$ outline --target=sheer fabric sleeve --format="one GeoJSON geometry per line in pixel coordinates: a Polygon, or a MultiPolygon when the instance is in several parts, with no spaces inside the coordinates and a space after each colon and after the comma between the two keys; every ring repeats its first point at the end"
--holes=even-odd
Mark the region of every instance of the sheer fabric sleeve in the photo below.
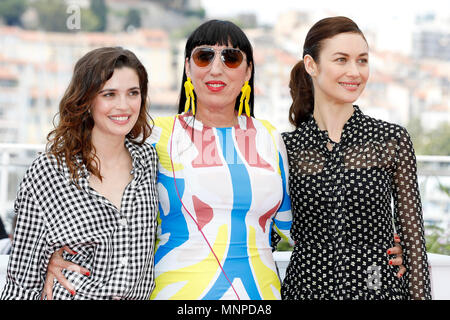
{"type": "Polygon", "coordinates": [[[47,247],[45,242],[46,236],[45,222],[40,207],[35,199],[33,195],[32,188],[24,180],[21,184],[15,203],[15,212],[17,215],[17,221],[13,239],[12,250],[8,263],[6,283],[0,296],[0,299],[5,300],[13,299],[16,300],[39,300],[44,283],[48,263],[51,253],[46,250],[47,247]]]}
{"type": "Polygon", "coordinates": [[[397,231],[401,239],[404,255],[404,264],[407,270],[404,277],[410,291],[411,299],[431,299],[431,288],[424,234],[423,216],[420,196],[417,179],[417,171],[416,160],[412,143],[409,134],[402,128],[397,144],[396,157],[396,166],[394,174],[393,188],[394,210],[394,218],[397,231]]]}

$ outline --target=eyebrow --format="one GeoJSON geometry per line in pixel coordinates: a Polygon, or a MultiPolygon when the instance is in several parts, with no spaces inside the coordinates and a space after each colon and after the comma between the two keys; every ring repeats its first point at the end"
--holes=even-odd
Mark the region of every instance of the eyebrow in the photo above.
{"type": "MultiPolygon", "coordinates": [[[[342,52],[337,52],[332,55],[342,55],[348,57],[349,57],[349,54],[342,52]]],[[[368,53],[366,52],[362,52],[364,53],[360,53],[358,56],[360,57],[361,56],[368,56],[368,53]]]]}
{"type": "MultiPolygon", "coordinates": [[[[98,92],[99,94],[104,92],[108,92],[117,91],[117,89],[111,88],[105,88],[107,89],[103,89],[98,92]]],[[[140,90],[140,88],[138,87],[133,87],[126,90],[129,90],[127,91],[132,90],[136,90],[136,89],[140,90]]]]}

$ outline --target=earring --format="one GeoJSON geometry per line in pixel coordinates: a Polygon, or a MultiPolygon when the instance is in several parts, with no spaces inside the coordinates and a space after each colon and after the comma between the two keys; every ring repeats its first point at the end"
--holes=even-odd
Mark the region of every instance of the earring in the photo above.
{"type": "Polygon", "coordinates": [[[239,108],[238,115],[239,117],[242,113],[242,112],[244,101],[245,99],[245,112],[248,117],[250,117],[250,109],[249,104],[251,89],[250,84],[249,86],[248,82],[247,80],[241,90],[241,95],[239,108]]]}
{"type": "Polygon", "coordinates": [[[187,112],[189,109],[191,101],[192,101],[192,112],[194,116],[195,114],[195,104],[194,87],[189,76],[187,79],[184,84],[185,91],[186,97],[185,109],[184,112],[187,112]]]}

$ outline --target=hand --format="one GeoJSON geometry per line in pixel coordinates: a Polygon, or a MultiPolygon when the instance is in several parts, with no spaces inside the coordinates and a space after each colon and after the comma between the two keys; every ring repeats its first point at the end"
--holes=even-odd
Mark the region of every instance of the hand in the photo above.
{"type": "Polygon", "coordinates": [[[44,288],[41,296],[41,300],[45,299],[52,300],[53,283],[55,278],[58,282],[74,296],[76,293],[74,286],[69,282],[63,274],[62,270],[66,269],[72,271],[80,273],[84,275],[89,276],[91,272],[89,270],[71,262],[64,260],[62,255],[64,250],[65,251],[73,255],[78,254],[67,246],[64,247],[53,253],[49,262],[47,270],[47,274],[46,279],[44,284],[44,288]]]}
{"type": "Polygon", "coordinates": [[[398,235],[394,233],[394,238],[395,246],[388,249],[387,252],[388,255],[394,255],[395,253],[396,257],[391,259],[387,262],[391,265],[397,265],[399,266],[399,270],[397,274],[398,278],[402,277],[405,272],[406,272],[406,268],[403,264],[403,260],[402,255],[403,254],[402,247],[399,243],[400,243],[400,239],[398,235]]]}

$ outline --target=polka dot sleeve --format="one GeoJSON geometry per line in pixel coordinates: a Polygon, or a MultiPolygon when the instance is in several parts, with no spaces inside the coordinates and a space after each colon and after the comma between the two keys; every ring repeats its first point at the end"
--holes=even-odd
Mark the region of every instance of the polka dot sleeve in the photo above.
{"type": "Polygon", "coordinates": [[[393,177],[393,193],[395,226],[402,241],[402,245],[404,254],[404,264],[407,268],[407,272],[404,276],[409,288],[412,299],[431,299],[431,294],[428,265],[425,244],[422,209],[417,179],[417,175],[416,160],[412,143],[409,135],[404,128],[400,132],[400,136],[397,143],[396,168],[393,177]]]}

